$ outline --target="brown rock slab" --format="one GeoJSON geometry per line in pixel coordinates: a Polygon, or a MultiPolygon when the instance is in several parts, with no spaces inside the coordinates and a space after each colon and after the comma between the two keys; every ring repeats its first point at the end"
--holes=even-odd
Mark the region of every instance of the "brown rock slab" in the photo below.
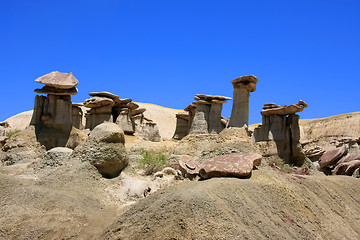
{"type": "Polygon", "coordinates": [[[191,111],[191,109],[195,109],[197,107],[197,103],[195,100],[194,102],[188,105],[188,106],[183,110],[188,112],[191,111]]]}
{"type": "Polygon", "coordinates": [[[341,158],[337,163],[337,165],[343,163],[350,162],[356,160],[360,160],[360,153],[350,153],[346,155],[341,158]]]}
{"type": "Polygon", "coordinates": [[[343,145],[342,147],[331,150],[326,152],[320,157],[319,162],[320,168],[323,168],[332,165],[346,153],[348,149],[346,145],[343,145]]]}
{"type": "Polygon", "coordinates": [[[114,105],[114,101],[112,99],[105,97],[96,97],[96,96],[85,100],[84,102],[84,106],[90,108],[99,107],[109,105],[114,105]]]}
{"type": "Polygon", "coordinates": [[[75,78],[71,72],[69,73],[62,73],[57,71],[53,71],[53,72],[47,74],[40,77],[35,80],[36,82],[44,84],[47,86],[52,87],[63,89],[70,89],[74,87],[79,83],[77,79],[75,78]]]}
{"type": "Polygon", "coordinates": [[[133,102],[130,102],[126,104],[125,107],[126,107],[132,110],[139,108],[139,105],[133,102]]]}
{"type": "Polygon", "coordinates": [[[201,177],[205,179],[216,177],[245,177],[250,175],[254,165],[260,165],[261,161],[261,155],[256,153],[241,153],[239,154],[230,154],[216,157],[205,162],[199,172],[201,177]]]}
{"type": "Polygon", "coordinates": [[[36,89],[33,91],[40,94],[44,94],[61,95],[76,95],[78,93],[78,89],[74,87],[69,89],[61,89],[53,87],[45,86],[44,87],[40,89],[36,89]]]}
{"type": "Polygon", "coordinates": [[[336,166],[333,172],[336,175],[346,175],[351,176],[354,172],[354,171],[360,167],[360,160],[353,160],[353,161],[341,163],[336,166]]]}

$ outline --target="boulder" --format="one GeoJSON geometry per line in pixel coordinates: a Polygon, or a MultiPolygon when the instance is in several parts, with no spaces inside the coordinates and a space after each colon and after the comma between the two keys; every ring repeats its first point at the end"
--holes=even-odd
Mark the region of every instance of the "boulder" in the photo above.
{"type": "Polygon", "coordinates": [[[74,150],[64,147],[56,147],[47,151],[44,155],[42,159],[35,164],[35,169],[40,170],[38,169],[42,169],[46,167],[55,167],[63,165],[65,162],[69,161],[69,158],[73,151],[74,150]]]}
{"type": "Polygon", "coordinates": [[[75,78],[71,72],[69,73],[62,73],[57,71],[53,71],[53,72],[47,74],[40,77],[35,80],[36,82],[41,83],[47,86],[62,89],[70,89],[74,87],[79,83],[77,79],[75,78]]]}
{"type": "Polygon", "coordinates": [[[220,156],[211,159],[203,164],[199,172],[201,177],[205,179],[216,177],[246,177],[250,175],[253,168],[254,164],[259,165],[261,162],[262,155],[255,153],[241,153],[239,154],[232,154],[220,156]]]}
{"type": "Polygon", "coordinates": [[[360,160],[360,153],[348,153],[348,154],[342,157],[337,163],[338,164],[349,162],[356,160],[360,160]]]}
{"type": "Polygon", "coordinates": [[[92,130],[89,136],[89,140],[92,141],[110,143],[120,143],[124,144],[125,142],[124,132],[123,131],[117,124],[108,122],[99,125],[92,130]]]}
{"type": "Polygon", "coordinates": [[[342,147],[331,150],[326,152],[320,157],[319,162],[320,168],[324,168],[328,166],[332,165],[339,159],[348,151],[348,147],[345,145],[342,146],[342,147]]]}
{"type": "Polygon", "coordinates": [[[70,133],[69,138],[65,146],[67,148],[74,149],[79,145],[85,142],[88,137],[88,135],[85,131],[77,129],[78,128],[73,127],[70,133]]]}
{"type": "Polygon", "coordinates": [[[350,176],[353,175],[354,171],[358,168],[360,167],[360,160],[353,160],[353,161],[341,163],[336,166],[333,172],[336,175],[346,175],[350,176]]]}
{"type": "Polygon", "coordinates": [[[128,158],[124,144],[124,134],[122,130],[119,126],[114,123],[103,123],[94,128],[89,137],[84,144],[79,145],[74,151],[72,155],[73,158],[77,158],[83,161],[88,161],[95,166],[101,175],[107,178],[112,178],[118,176],[123,169],[127,166],[128,162],[128,158]]]}

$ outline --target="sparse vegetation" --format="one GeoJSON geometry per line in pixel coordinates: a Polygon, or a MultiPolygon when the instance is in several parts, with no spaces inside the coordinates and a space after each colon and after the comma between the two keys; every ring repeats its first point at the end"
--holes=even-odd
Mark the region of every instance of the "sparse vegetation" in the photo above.
{"type": "Polygon", "coordinates": [[[156,152],[152,150],[148,151],[143,149],[141,151],[142,158],[139,163],[138,167],[144,169],[146,175],[150,175],[154,173],[163,169],[164,167],[169,166],[169,162],[167,156],[160,152],[156,152]]]}
{"type": "Polygon", "coordinates": [[[273,156],[268,158],[268,163],[270,166],[274,166],[279,168],[281,170],[285,172],[290,172],[292,166],[288,164],[285,164],[281,158],[277,156],[273,156]]]}
{"type": "Polygon", "coordinates": [[[8,138],[9,138],[17,133],[21,132],[21,130],[15,129],[17,130],[13,130],[6,132],[7,139],[8,138]]]}

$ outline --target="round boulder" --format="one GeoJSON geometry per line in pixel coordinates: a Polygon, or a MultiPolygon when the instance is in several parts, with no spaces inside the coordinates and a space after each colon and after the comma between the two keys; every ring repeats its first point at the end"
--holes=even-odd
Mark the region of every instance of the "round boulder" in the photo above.
{"type": "Polygon", "coordinates": [[[82,144],[75,148],[73,153],[73,157],[80,159],[82,161],[89,161],[92,165],[96,167],[100,174],[104,177],[108,178],[112,178],[118,176],[121,172],[128,164],[128,158],[124,144],[124,134],[121,128],[117,125],[113,123],[104,123],[99,125],[91,132],[89,137],[84,144],[82,144]]]}

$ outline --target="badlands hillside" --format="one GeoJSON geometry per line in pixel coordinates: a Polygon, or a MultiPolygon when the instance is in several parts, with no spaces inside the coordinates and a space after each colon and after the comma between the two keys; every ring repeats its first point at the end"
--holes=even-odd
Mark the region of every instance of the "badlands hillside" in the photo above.
{"type": "MultiPolygon", "coordinates": [[[[138,167],[144,150],[160,152],[167,156],[170,162],[174,164],[187,155],[201,162],[216,156],[232,153],[271,151],[273,147],[270,143],[265,150],[263,145],[253,144],[251,135],[244,129],[226,129],[217,135],[211,134],[189,135],[180,140],[170,140],[176,126],[175,110],[148,104],[138,104],[147,109],[148,117],[157,123],[163,141],[157,142],[146,141],[130,135],[125,135],[125,150],[128,155],[128,165],[119,176],[105,179],[91,162],[82,160],[85,154],[103,143],[95,141],[101,138],[109,140],[106,126],[90,135],[88,139],[73,150],[66,148],[54,148],[48,151],[37,142],[33,126],[26,128],[32,116],[29,111],[7,119],[11,129],[26,129],[8,139],[0,154],[2,163],[0,170],[0,239],[360,239],[360,179],[353,176],[327,175],[317,170],[316,159],[300,167],[284,166],[275,155],[263,156],[261,164],[255,167],[250,176],[238,178],[221,177],[204,180],[197,177],[191,180],[168,169],[154,175],[145,175],[143,170],[138,167]]],[[[305,152],[313,153],[313,149],[319,149],[323,152],[335,149],[345,144],[349,147],[349,153],[359,153],[360,119],[360,111],[321,119],[300,120],[301,144],[305,152]]],[[[249,126],[250,133],[255,126],[249,126]]],[[[124,137],[118,136],[119,142],[124,137]]]]}

